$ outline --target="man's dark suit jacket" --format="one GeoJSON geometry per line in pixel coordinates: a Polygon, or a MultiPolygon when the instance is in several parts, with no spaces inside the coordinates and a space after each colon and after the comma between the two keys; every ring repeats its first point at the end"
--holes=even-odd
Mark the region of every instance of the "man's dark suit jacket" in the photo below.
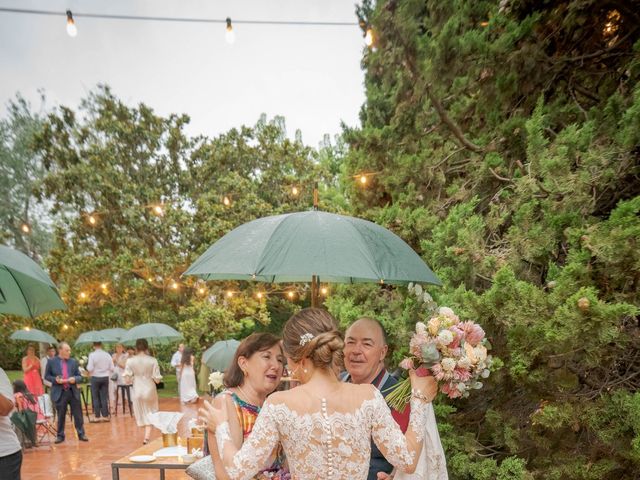
{"type": "MultiPolygon", "coordinates": [[[[57,356],[48,360],[45,371],[45,379],[51,382],[51,399],[55,404],[61,398],[64,384],[59,384],[55,381],[57,376],[62,377],[62,359],[58,356],[57,356]]],[[[82,382],[82,377],[79,370],[78,362],[71,357],[67,362],[68,378],[75,377],[76,383],[74,384],[68,384],[74,398],[80,400],[81,396],[77,385],[82,382]]]]}

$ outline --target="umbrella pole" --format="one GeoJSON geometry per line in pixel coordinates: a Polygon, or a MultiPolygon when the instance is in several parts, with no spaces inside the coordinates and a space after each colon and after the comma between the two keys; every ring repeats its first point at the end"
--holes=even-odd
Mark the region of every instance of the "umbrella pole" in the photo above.
{"type": "Polygon", "coordinates": [[[318,303],[319,283],[319,278],[315,275],[312,276],[311,289],[311,306],[314,307],[318,307],[318,303]]]}

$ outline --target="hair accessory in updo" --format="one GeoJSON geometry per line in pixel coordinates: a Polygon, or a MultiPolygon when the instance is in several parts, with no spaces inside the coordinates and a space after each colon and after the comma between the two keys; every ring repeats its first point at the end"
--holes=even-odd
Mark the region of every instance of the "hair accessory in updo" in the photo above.
{"type": "Polygon", "coordinates": [[[303,346],[310,342],[314,337],[314,335],[310,333],[306,333],[300,336],[299,346],[303,346]]]}

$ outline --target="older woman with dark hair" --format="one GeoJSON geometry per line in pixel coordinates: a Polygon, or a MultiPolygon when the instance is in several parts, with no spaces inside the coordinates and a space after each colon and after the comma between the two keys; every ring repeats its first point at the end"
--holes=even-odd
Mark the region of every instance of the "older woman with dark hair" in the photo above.
{"type": "Polygon", "coordinates": [[[148,342],[144,339],[138,339],[136,342],[136,355],[127,359],[123,375],[125,382],[133,384],[132,400],[133,410],[137,425],[144,428],[144,444],[148,444],[151,431],[151,422],[147,415],[158,411],[158,398],[156,384],[160,382],[162,378],[157,360],[153,357],[147,354],[148,348],[148,342]]]}
{"type": "MultiPolygon", "coordinates": [[[[232,433],[231,438],[235,445],[239,448],[251,432],[256,419],[267,396],[276,390],[279,385],[284,369],[284,358],[280,339],[269,333],[254,333],[242,341],[239,345],[229,369],[225,372],[224,379],[225,390],[215,397],[214,404],[219,407],[234,413],[229,415],[229,421],[232,433]]],[[[274,451],[271,456],[273,464],[262,472],[276,471],[281,468],[282,459],[278,459],[278,452],[274,451]]],[[[226,478],[226,474],[221,466],[216,465],[216,478],[226,478]]],[[[215,440],[207,442],[213,456],[217,456],[215,440]]]]}

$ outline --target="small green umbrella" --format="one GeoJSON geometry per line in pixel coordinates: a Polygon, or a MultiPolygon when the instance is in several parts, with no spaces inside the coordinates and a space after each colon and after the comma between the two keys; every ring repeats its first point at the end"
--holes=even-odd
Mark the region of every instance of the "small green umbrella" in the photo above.
{"type": "Polygon", "coordinates": [[[152,345],[166,344],[181,340],[183,337],[178,331],[168,325],[160,323],[147,323],[132,328],[124,335],[120,339],[121,343],[130,345],[134,344],[137,339],[145,339],[152,345]]]}
{"type": "Polygon", "coordinates": [[[226,371],[233,359],[240,342],[232,339],[233,340],[226,340],[217,342],[203,353],[202,360],[210,369],[220,371],[226,371]]]}
{"type": "Polygon", "coordinates": [[[115,328],[111,328],[100,330],[100,332],[101,332],[115,336],[119,341],[127,332],[127,329],[122,328],[118,327],[113,327],[115,328]]]}
{"type": "Polygon", "coordinates": [[[16,315],[33,318],[41,314],[54,310],[65,310],[66,306],[61,299],[55,285],[43,269],[23,253],[5,246],[0,245],[0,313],[16,315]]]}
{"type": "Polygon", "coordinates": [[[119,337],[115,336],[114,334],[103,331],[91,331],[80,334],[74,345],[77,347],[85,345],[91,345],[96,342],[107,343],[118,343],[119,337]]]}
{"type": "Polygon", "coordinates": [[[54,345],[58,345],[57,340],[51,335],[43,331],[37,329],[26,327],[26,328],[16,331],[11,334],[9,338],[12,340],[18,340],[34,342],[42,343],[46,343],[54,345]]]}

